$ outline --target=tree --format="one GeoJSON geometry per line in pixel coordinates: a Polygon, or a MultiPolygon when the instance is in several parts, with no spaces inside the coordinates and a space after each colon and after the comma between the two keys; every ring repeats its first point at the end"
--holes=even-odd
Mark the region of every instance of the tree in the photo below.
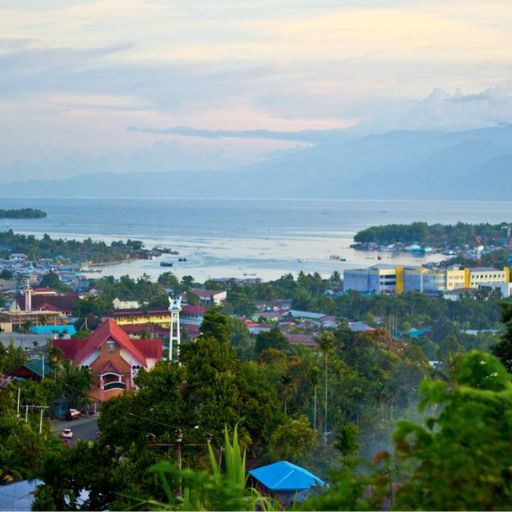
{"type": "Polygon", "coordinates": [[[39,284],[42,287],[50,288],[57,291],[69,291],[69,287],[63,283],[62,283],[58,274],[54,272],[49,272],[48,274],[44,275],[39,284]]]}
{"type": "Polygon", "coordinates": [[[307,455],[312,448],[316,438],[316,433],[311,426],[307,418],[302,416],[296,419],[289,419],[275,430],[270,441],[270,453],[273,460],[277,459],[281,459],[299,462],[307,455]]]}
{"type": "Polygon", "coordinates": [[[266,332],[261,332],[256,336],[255,353],[260,354],[264,351],[270,349],[274,349],[286,351],[290,350],[290,345],[283,333],[276,327],[273,327],[270,331],[266,332]]]}
{"type": "Polygon", "coordinates": [[[508,509],[512,500],[512,476],[510,470],[512,466],[512,416],[510,412],[512,405],[512,379],[496,357],[476,351],[472,351],[461,360],[454,383],[435,381],[424,381],[420,388],[420,409],[425,415],[425,426],[402,420],[398,424],[398,428],[393,437],[398,463],[405,467],[413,467],[411,476],[403,482],[397,496],[397,508],[404,510],[493,510],[508,509]]]}
{"type": "Polygon", "coordinates": [[[176,290],[178,290],[180,286],[180,283],[177,277],[171,272],[167,272],[163,273],[159,276],[157,282],[165,288],[170,288],[176,290]]]}
{"type": "Polygon", "coordinates": [[[223,342],[227,344],[229,342],[230,334],[227,318],[223,315],[218,307],[212,307],[204,314],[204,319],[200,327],[201,336],[206,338],[208,337],[212,337],[219,342],[223,342]]]}
{"type": "Polygon", "coordinates": [[[502,363],[509,372],[512,372],[512,304],[506,303],[502,303],[502,322],[506,325],[506,330],[501,339],[492,350],[492,353],[500,359],[502,363]]]}

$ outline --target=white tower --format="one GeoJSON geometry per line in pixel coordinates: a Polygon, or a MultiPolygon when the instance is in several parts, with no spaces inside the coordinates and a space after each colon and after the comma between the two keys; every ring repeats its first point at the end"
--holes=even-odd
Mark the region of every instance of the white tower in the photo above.
{"type": "Polygon", "coordinates": [[[175,341],[176,343],[176,360],[179,360],[180,350],[180,313],[182,309],[181,304],[181,296],[177,298],[169,297],[170,324],[169,347],[169,361],[174,361],[174,357],[173,347],[175,341]]]}

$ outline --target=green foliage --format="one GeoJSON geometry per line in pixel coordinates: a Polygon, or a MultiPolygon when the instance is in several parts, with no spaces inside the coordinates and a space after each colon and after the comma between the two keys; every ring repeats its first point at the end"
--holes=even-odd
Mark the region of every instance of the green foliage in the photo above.
{"type": "Polygon", "coordinates": [[[397,496],[397,508],[402,509],[449,510],[492,510],[509,509],[512,498],[512,480],[510,470],[512,463],[511,439],[512,435],[512,384],[510,376],[495,357],[473,350],[461,360],[453,384],[436,381],[425,381],[420,388],[420,408],[426,415],[426,427],[407,421],[400,421],[393,438],[399,463],[406,467],[413,463],[413,468],[409,478],[404,481],[397,496]]]}
{"type": "Polygon", "coordinates": [[[213,307],[206,311],[203,321],[200,327],[201,336],[206,338],[211,337],[219,342],[227,344],[229,342],[230,332],[227,318],[221,312],[220,308],[216,307],[213,307]]]}
{"type": "Polygon", "coordinates": [[[31,219],[44,218],[48,215],[46,212],[39,209],[27,208],[20,209],[0,209],[0,219],[31,219]]]}
{"type": "Polygon", "coordinates": [[[123,242],[121,241],[113,242],[109,245],[102,241],[96,242],[89,238],[82,241],[57,239],[53,239],[46,233],[40,241],[32,235],[15,234],[12,230],[0,232],[0,247],[10,247],[0,251],[0,256],[4,256],[10,253],[25,253],[30,259],[45,258],[59,258],[70,261],[89,261],[95,263],[120,261],[141,256],[145,252],[134,248],[132,241],[123,242]]]}
{"type": "Polygon", "coordinates": [[[304,459],[308,455],[312,449],[316,438],[316,433],[312,428],[307,418],[302,417],[295,419],[290,419],[278,426],[271,437],[270,442],[269,459],[274,460],[285,459],[297,463],[304,459]]]}
{"type": "Polygon", "coordinates": [[[452,246],[473,245],[477,236],[481,236],[487,245],[500,243],[506,238],[502,228],[505,224],[492,225],[487,223],[477,224],[470,224],[459,222],[454,225],[443,225],[439,224],[429,225],[424,222],[414,222],[410,224],[394,224],[370,227],[357,233],[354,238],[356,243],[367,243],[390,244],[399,242],[408,244],[414,242],[439,247],[446,245],[452,246]]]}
{"type": "Polygon", "coordinates": [[[506,329],[501,338],[492,351],[494,355],[498,357],[509,372],[512,372],[512,303],[502,303],[502,320],[506,327],[506,329]]]}
{"type": "Polygon", "coordinates": [[[270,349],[274,349],[286,351],[290,349],[290,345],[283,333],[276,327],[267,332],[263,331],[259,333],[256,337],[255,350],[256,354],[260,354],[264,351],[270,349]]]}
{"type": "Polygon", "coordinates": [[[225,426],[224,435],[224,472],[221,468],[212,446],[208,443],[208,450],[210,471],[200,471],[189,469],[181,470],[166,461],[150,467],[149,472],[158,475],[166,500],[162,501],[153,499],[139,500],[134,500],[134,508],[141,508],[153,510],[175,510],[194,511],[217,510],[245,510],[249,511],[264,510],[274,510],[272,501],[261,496],[255,489],[246,487],[245,452],[241,451],[236,426],[233,435],[234,440],[230,441],[228,431],[225,426]],[[183,486],[183,496],[181,500],[177,498],[177,493],[183,486]]]}
{"type": "Polygon", "coordinates": [[[59,275],[54,272],[49,272],[48,274],[44,275],[39,284],[41,287],[45,287],[50,288],[56,291],[69,291],[70,287],[61,282],[59,275]]]}

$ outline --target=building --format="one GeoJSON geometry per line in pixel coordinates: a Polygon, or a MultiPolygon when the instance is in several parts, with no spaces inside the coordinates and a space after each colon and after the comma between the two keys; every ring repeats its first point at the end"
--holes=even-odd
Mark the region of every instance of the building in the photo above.
{"type": "MultiPolygon", "coordinates": [[[[344,275],[344,291],[354,290],[363,293],[398,294],[411,291],[430,294],[442,294],[449,291],[466,288],[477,289],[481,287],[491,287],[495,288],[510,283],[510,272],[508,268],[502,270],[484,267],[470,268],[462,268],[454,266],[446,268],[408,267],[388,265],[378,265],[365,269],[345,270],[344,275]]],[[[508,291],[507,287],[499,288],[505,295],[508,291]]]]}
{"type": "MultiPolygon", "coordinates": [[[[134,309],[123,309],[113,310],[109,316],[120,326],[135,325],[157,325],[169,329],[171,316],[168,308],[150,308],[148,309],[140,308],[134,309]]],[[[200,305],[186,305],[182,306],[180,314],[180,322],[184,325],[200,325],[203,321],[206,308],[200,305]]]]}
{"type": "Polygon", "coordinates": [[[381,264],[365,269],[344,270],[344,290],[347,291],[351,290],[363,293],[394,294],[397,290],[397,267],[392,265],[381,264]]]}
{"type": "Polygon", "coordinates": [[[118,310],[119,309],[136,309],[140,307],[141,305],[138,301],[122,300],[116,297],[113,301],[112,304],[114,309],[118,310]]]}
{"type": "Polygon", "coordinates": [[[35,311],[31,310],[23,310],[16,301],[13,301],[7,310],[0,312],[0,323],[4,323],[11,324],[13,330],[22,330],[28,325],[56,325],[61,323],[62,312],[58,310],[48,309],[43,309],[35,311]]]}
{"type": "Polygon", "coordinates": [[[191,292],[198,296],[202,305],[221,305],[226,302],[227,296],[227,292],[219,290],[206,290],[198,288],[191,289],[191,292]]]}
{"type": "Polygon", "coordinates": [[[16,296],[16,301],[22,310],[39,311],[47,311],[51,310],[60,312],[66,316],[71,316],[74,309],[79,299],[79,294],[72,292],[60,293],[48,288],[36,288],[32,290],[30,286],[25,288],[24,293],[16,296]]]}
{"type": "Polygon", "coordinates": [[[269,494],[278,500],[283,506],[287,507],[291,505],[295,502],[301,502],[313,491],[315,487],[321,487],[325,486],[325,482],[309,471],[301,467],[286,461],[280,461],[275,463],[257,468],[249,471],[250,476],[264,493],[269,494]]]}
{"type": "Polygon", "coordinates": [[[136,389],[134,379],[140,369],[151,370],[162,357],[162,339],[142,339],[130,338],[126,332],[111,319],[106,319],[88,339],[53,340],[53,345],[61,349],[63,353],[63,358],[74,361],[76,365],[89,369],[93,376],[93,383],[90,393],[96,407],[102,402],[121,393],[125,390],[131,390],[136,389]]]}

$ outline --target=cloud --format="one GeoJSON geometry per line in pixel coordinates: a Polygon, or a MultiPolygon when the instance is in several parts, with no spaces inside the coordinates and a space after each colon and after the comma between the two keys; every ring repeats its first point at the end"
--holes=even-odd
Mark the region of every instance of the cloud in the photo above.
{"type": "Polygon", "coordinates": [[[327,141],[340,136],[345,131],[339,129],[321,130],[283,131],[261,130],[226,130],[222,129],[214,130],[210,130],[191,127],[180,126],[160,129],[154,128],[150,128],[128,127],[128,130],[137,132],[185,136],[210,139],[230,138],[243,139],[266,139],[292,141],[298,141],[316,143],[327,141]]]}
{"type": "Polygon", "coordinates": [[[418,129],[463,130],[476,128],[498,126],[512,123],[512,81],[506,81],[494,87],[475,93],[465,94],[460,90],[451,93],[441,89],[435,89],[426,97],[419,101],[397,101],[372,119],[368,120],[358,129],[362,130],[369,129],[376,131],[385,131],[401,129],[413,130],[418,129]]]}

